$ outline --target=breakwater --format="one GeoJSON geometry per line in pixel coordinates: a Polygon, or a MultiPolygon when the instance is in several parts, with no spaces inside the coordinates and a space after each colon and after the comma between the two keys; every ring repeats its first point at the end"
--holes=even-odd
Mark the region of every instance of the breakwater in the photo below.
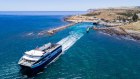
{"type": "Polygon", "coordinates": [[[71,23],[63,26],[62,26],[54,28],[48,30],[44,30],[38,33],[38,35],[43,35],[47,34],[48,35],[52,35],[58,32],[67,28],[76,24],[78,23],[71,23]]]}

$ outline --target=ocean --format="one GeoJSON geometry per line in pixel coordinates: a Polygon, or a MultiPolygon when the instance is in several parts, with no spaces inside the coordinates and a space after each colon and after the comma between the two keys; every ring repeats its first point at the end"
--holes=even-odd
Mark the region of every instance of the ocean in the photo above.
{"type": "Polygon", "coordinates": [[[10,14],[8,11],[7,14],[3,13],[0,13],[0,79],[29,79],[27,78],[34,79],[140,79],[140,43],[136,41],[120,38],[116,36],[110,36],[101,32],[91,30],[89,33],[86,33],[86,27],[88,26],[92,26],[92,23],[79,23],[59,32],[52,36],[42,35],[44,36],[32,35],[27,35],[30,33],[37,33],[41,31],[49,29],[68,24],[68,22],[63,21],[63,18],[70,15],[72,13],[58,12],[60,13],[54,12],[48,13],[41,15],[36,13],[35,15],[27,14],[20,15],[19,13],[10,14]],[[21,74],[20,69],[20,68],[17,64],[20,58],[24,53],[25,52],[47,43],[49,42],[53,42],[55,43],[73,34],[77,34],[76,37],[79,37],[79,40],[75,40],[77,41],[67,50],[54,62],[45,68],[43,71],[32,77],[28,77],[25,75],[21,74]]]}

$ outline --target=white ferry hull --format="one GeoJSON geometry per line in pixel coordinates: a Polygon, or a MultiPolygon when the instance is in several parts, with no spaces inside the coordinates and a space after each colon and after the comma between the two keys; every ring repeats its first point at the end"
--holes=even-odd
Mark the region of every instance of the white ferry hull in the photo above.
{"type": "Polygon", "coordinates": [[[53,50],[55,51],[50,54],[52,54],[50,58],[49,59],[47,58],[48,56],[45,58],[44,57],[45,61],[44,59],[43,62],[39,64],[31,66],[31,67],[26,66],[22,65],[20,65],[22,72],[26,74],[30,74],[30,75],[38,72],[42,69],[49,64],[62,53],[62,47],[59,48],[55,50],[53,50]]]}

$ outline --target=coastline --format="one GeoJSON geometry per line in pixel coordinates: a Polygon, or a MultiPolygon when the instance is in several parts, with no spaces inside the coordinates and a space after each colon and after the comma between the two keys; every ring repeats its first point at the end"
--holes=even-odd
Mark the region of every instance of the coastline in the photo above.
{"type": "MultiPolygon", "coordinates": [[[[99,25],[106,26],[104,27],[93,28],[93,30],[99,31],[112,35],[114,34],[118,36],[124,36],[122,37],[128,36],[136,40],[140,40],[140,31],[134,30],[132,29],[134,28],[128,29],[126,29],[125,26],[133,23],[135,22],[132,22],[128,20],[127,19],[124,23],[122,20],[117,20],[118,17],[117,18],[113,16],[117,16],[116,15],[115,13],[115,15],[112,13],[114,15],[110,16],[112,14],[110,13],[105,15],[102,14],[102,16],[100,15],[99,14],[103,13],[107,13],[109,11],[111,12],[111,11],[113,12],[117,10],[120,11],[128,11],[133,9],[101,9],[97,10],[97,12],[95,11],[84,14],[79,15],[75,15],[67,16],[63,18],[64,21],[69,22],[69,24],[61,26],[47,30],[40,31],[40,32],[36,34],[40,36],[45,35],[49,35],[49,36],[53,35],[58,32],[67,28],[78,23],[83,22],[91,22],[97,24],[97,26],[101,26],[99,25]],[[91,14],[89,15],[94,14],[94,17],[93,15],[91,16],[88,15],[91,14]],[[106,17],[110,17],[110,18],[106,18],[106,17]],[[99,12],[101,13],[97,14],[99,12]]],[[[120,17],[121,16],[117,15],[118,16],[120,17]]],[[[139,27],[138,29],[140,29],[139,27]]]]}
{"type": "Polygon", "coordinates": [[[140,22],[139,20],[138,22],[135,22],[127,25],[112,27],[98,28],[93,28],[93,30],[100,31],[101,31],[108,34],[113,35],[114,34],[118,36],[128,37],[126,36],[128,36],[135,40],[140,40],[140,35],[139,26],[137,26],[140,22]],[[135,27],[135,25],[136,25],[136,26],[135,27]],[[128,27],[129,27],[129,28],[128,29],[128,27]],[[137,29],[137,27],[138,27],[138,28],[137,29]],[[134,28],[135,28],[135,29],[134,30],[134,28]]]}
{"type": "Polygon", "coordinates": [[[106,26],[111,27],[124,25],[124,23],[119,23],[107,22],[99,18],[95,18],[93,17],[80,15],[75,15],[77,16],[71,16],[66,18],[65,21],[70,22],[76,23],[81,22],[89,22],[96,23],[97,24],[106,26]]]}
{"type": "Polygon", "coordinates": [[[132,19],[133,13],[138,12],[139,14],[140,10],[140,9],[130,8],[122,9],[124,8],[117,9],[114,8],[110,9],[99,9],[95,11],[95,10],[92,11],[88,13],[83,15],[79,15],[71,16],[66,19],[69,22],[75,22],[73,23],[82,22],[91,22],[96,24],[100,26],[101,25],[106,26],[104,27],[97,27],[99,28],[95,27],[97,26],[93,27],[93,30],[99,31],[112,35],[114,35],[126,37],[128,36],[134,39],[135,40],[140,40],[140,23],[139,19],[137,22],[132,21],[132,19]],[[130,13],[128,12],[133,12],[130,17],[130,13]],[[120,19],[121,17],[121,21],[120,19]]]}
{"type": "Polygon", "coordinates": [[[136,31],[131,29],[127,29],[123,28],[123,27],[128,24],[119,23],[117,24],[113,23],[109,23],[99,20],[101,21],[93,20],[81,20],[83,21],[79,20],[69,20],[68,16],[67,18],[64,18],[64,21],[71,22],[69,24],[61,26],[47,30],[44,30],[38,33],[37,35],[41,36],[46,34],[50,36],[55,34],[56,33],[69,27],[78,23],[83,22],[90,22],[97,23],[95,24],[106,26],[104,27],[100,27],[98,28],[94,27],[93,30],[100,31],[106,33],[110,35],[115,35],[124,37],[128,37],[128,36],[133,39],[136,40],[140,40],[140,31],[136,31]]]}
{"type": "Polygon", "coordinates": [[[140,32],[132,30],[127,30],[121,27],[107,27],[105,28],[93,28],[94,30],[99,31],[106,33],[110,35],[115,35],[124,37],[128,37],[128,36],[133,39],[136,40],[140,40],[140,32]]]}

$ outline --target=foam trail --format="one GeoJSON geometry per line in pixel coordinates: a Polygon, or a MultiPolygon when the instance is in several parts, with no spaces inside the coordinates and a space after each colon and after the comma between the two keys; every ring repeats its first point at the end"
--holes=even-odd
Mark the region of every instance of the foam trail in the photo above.
{"type": "Polygon", "coordinates": [[[72,31],[69,36],[66,37],[61,40],[56,44],[58,44],[62,45],[62,50],[63,52],[67,50],[73,45],[77,42],[76,41],[80,39],[84,34],[83,33],[75,32],[72,31]]]}
{"type": "Polygon", "coordinates": [[[80,32],[76,33],[75,31],[75,33],[72,31],[69,36],[68,36],[64,38],[58,42],[56,43],[62,45],[62,53],[57,57],[50,63],[48,64],[52,64],[51,63],[56,61],[59,57],[61,54],[65,54],[63,53],[70,48],[70,47],[76,43],[76,41],[80,39],[84,34],[82,33],[78,33],[80,32]]]}

